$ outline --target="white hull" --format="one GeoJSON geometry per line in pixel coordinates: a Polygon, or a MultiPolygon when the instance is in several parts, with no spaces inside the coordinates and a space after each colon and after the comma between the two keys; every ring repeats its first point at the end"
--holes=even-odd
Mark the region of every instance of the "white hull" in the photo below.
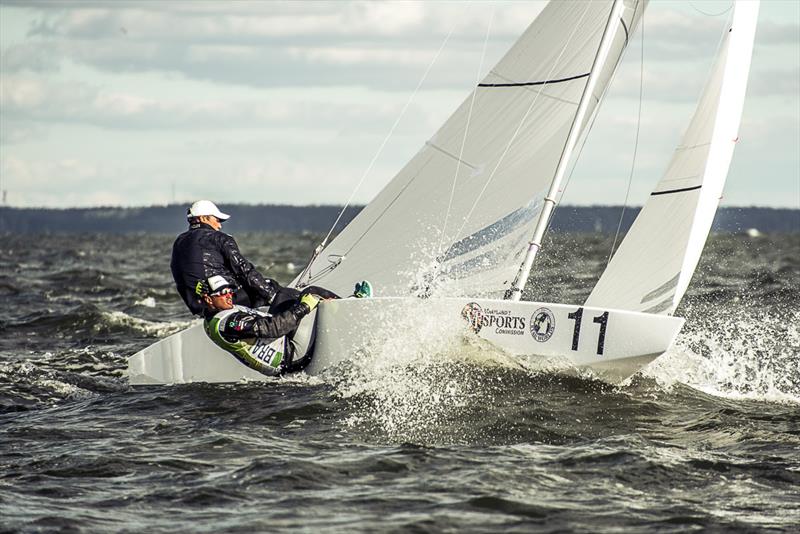
{"type": "MultiPolygon", "coordinates": [[[[667,350],[673,342],[684,322],[682,318],[573,305],[482,299],[453,298],[424,300],[408,298],[374,298],[328,301],[320,305],[317,317],[317,336],[314,358],[305,372],[317,374],[344,361],[366,364],[377,358],[390,360],[393,353],[413,351],[424,357],[450,346],[465,335],[476,335],[523,363],[547,358],[570,362],[577,367],[590,367],[614,382],[629,376],[667,350]],[[470,315],[476,327],[472,329],[464,317],[466,308],[470,315]],[[539,318],[539,327],[532,329],[532,322],[539,318]],[[581,316],[580,327],[576,327],[577,315],[581,316]]],[[[266,380],[270,378],[249,369],[208,340],[199,324],[149,346],[130,358],[128,372],[131,384],[164,384],[198,382],[236,382],[242,380],[266,380]]]]}

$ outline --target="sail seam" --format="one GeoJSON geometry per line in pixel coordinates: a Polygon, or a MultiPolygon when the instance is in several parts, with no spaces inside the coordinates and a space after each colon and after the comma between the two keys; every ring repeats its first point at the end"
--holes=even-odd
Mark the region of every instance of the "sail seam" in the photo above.
{"type": "Polygon", "coordinates": [[[589,76],[590,72],[560,79],[537,81],[527,82],[501,83],[482,83],[478,84],[478,87],[510,87],[533,86],[547,85],[571,81],[584,78],[589,76]]]}
{"type": "Polygon", "coordinates": [[[426,141],[426,146],[429,146],[443,154],[452,158],[456,161],[468,167],[473,170],[477,170],[477,166],[472,165],[455,155],[438,146],[430,141],[426,141]]]}
{"type": "Polygon", "coordinates": [[[691,187],[670,190],[664,191],[652,192],[650,196],[654,196],[670,194],[684,192],[700,189],[703,185],[699,185],[691,187]]]}
{"type": "Polygon", "coordinates": [[[684,145],[676,147],[676,152],[679,151],[688,150],[692,149],[706,146],[710,146],[712,144],[709,142],[705,143],[703,143],[692,145],[684,145]]]}

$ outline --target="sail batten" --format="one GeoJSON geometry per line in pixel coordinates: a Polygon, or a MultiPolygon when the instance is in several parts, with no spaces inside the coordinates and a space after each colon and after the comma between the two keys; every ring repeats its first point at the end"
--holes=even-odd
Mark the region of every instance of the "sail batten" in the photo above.
{"type": "MultiPolygon", "coordinates": [[[[651,196],[655,196],[662,195],[679,193],[691,191],[699,189],[703,186],[701,184],[696,186],[688,187],[676,189],[660,191],[655,191],[651,193],[651,196]]],[[[696,176],[692,176],[684,179],[691,179],[696,178],[696,176]]]]}
{"type": "Polygon", "coordinates": [[[587,77],[591,74],[589,72],[581,74],[559,79],[547,80],[540,81],[520,82],[494,83],[482,83],[478,84],[478,87],[511,87],[534,86],[541,86],[572,81],[587,77]]]}

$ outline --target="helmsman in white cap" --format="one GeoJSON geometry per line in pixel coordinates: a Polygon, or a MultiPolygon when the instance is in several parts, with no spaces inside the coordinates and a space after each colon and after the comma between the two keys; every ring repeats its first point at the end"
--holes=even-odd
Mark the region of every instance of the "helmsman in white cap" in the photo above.
{"type": "Polygon", "coordinates": [[[274,299],[281,286],[274,280],[264,277],[241,253],[233,237],[221,231],[222,224],[231,217],[224,213],[210,200],[198,200],[187,209],[188,230],[177,237],[173,246],[171,262],[171,269],[177,290],[191,312],[197,315],[202,314],[204,309],[201,290],[202,282],[215,275],[222,276],[236,284],[242,290],[236,292],[236,304],[252,307],[268,306],[274,299]]]}

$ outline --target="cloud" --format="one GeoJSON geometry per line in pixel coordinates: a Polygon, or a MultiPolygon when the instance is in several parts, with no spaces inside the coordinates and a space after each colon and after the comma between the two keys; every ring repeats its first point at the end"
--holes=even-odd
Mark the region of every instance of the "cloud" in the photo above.
{"type": "MultiPolygon", "coordinates": [[[[181,2],[175,3],[114,1],[113,7],[105,8],[99,2],[70,2],[8,1],[4,4],[38,10],[39,17],[29,31],[30,36],[57,36],[90,40],[117,36],[121,33],[136,38],[183,41],[190,40],[241,42],[250,40],[295,38],[304,36],[322,39],[349,37],[376,37],[406,40],[409,33],[423,29],[428,33],[444,35],[452,25],[456,34],[472,38],[476,27],[485,27],[485,15],[492,7],[487,4],[480,6],[416,2],[242,2],[235,3],[181,2]]],[[[517,36],[543,7],[545,2],[524,5],[502,2],[494,26],[494,35],[517,36]]]]}
{"type": "MultiPolygon", "coordinates": [[[[760,69],[752,74],[750,79],[749,92],[750,96],[784,96],[789,97],[796,101],[800,91],[800,67],[792,68],[760,69]]],[[[795,110],[798,108],[795,104],[795,110]]]]}
{"type": "MultiPolygon", "coordinates": [[[[88,205],[95,202],[100,198],[96,193],[102,193],[102,187],[98,187],[98,180],[104,173],[96,164],[71,158],[54,160],[30,159],[11,156],[0,158],[0,172],[3,176],[4,188],[9,191],[8,202],[12,204],[61,206],[88,205]]],[[[124,195],[117,195],[117,202],[124,201],[124,195]]]]}
{"type": "MultiPolygon", "coordinates": [[[[483,4],[454,10],[453,4],[414,2],[246,2],[220,5],[206,2],[118,2],[106,9],[101,2],[4,2],[31,10],[36,18],[28,33],[29,39],[3,50],[3,72],[54,72],[68,62],[110,73],[174,73],[189,79],[253,87],[359,86],[374,89],[411,91],[451,28],[454,36],[425,87],[467,88],[478,64],[491,5],[483,4]]],[[[702,61],[713,53],[728,17],[700,17],[664,7],[644,20],[646,62],[651,63],[671,62],[689,65],[688,75],[699,75],[708,65],[702,61]]],[[[489,65],[499,57],[541,9],[544,4],[503,3],[495,12],[488,53],[489,65]]],[[[759,26],[759,46],[777,47],[796,46],[800,26],[766,20],[759,26]]],[[[633,39],[629,55],[638,54],[639,38],[633,39]]],[[[675,75],[673,85],[681,87],[680,75],[675,75]]],[[[673,99],[677,97],[675,91],[663,91],[673,99]]],[[[678,93],[680,98],[694,97],[678,93]]]]}
{"type": "MultiPolygon", "coordinates": [[[[127,205],[145,205],[165,203],[171,200],[173,185],[179,201],[206,196],[225,202],[317,204],[329,203],[348,194],[355,183],[354,176],[344,167],[333,167],[323,161],[300,161],[274,155],[268,158],[253,157],[233,162],[226,158],[198,159],[193,162],[149,161],[143,158],[136,162],[100,163],[83,158],[26,158],[14,156],[0,158],[0,171],[3,177],[3,188],[9,191],[8,202],[13,205],[61,207],[66,206],[127,205]]],[[[374,193],[374,189],[366,188],[357,200],[365,201],[374,193]]]]}
{"type": "Polygon", "coordinates": [[[48,134],[46,126],[28,121],[21,121],[5,118],[0,123],[0,145],[9,145],[30,142],[38,142],[44,140],[48,134]]]}
{"type": "Polygon", "coordinates": [[[769,20],[763,20],[759,22],[756,36],[757,46],[763,46],[788,45],[793,47],[797,55],[797,44],[800,39],[800,23],[796,22],[791,24],[769,20]]]}
{"type": "MultiPolygon", "coordinates": [[[[320,3],[245,2],[216,8],[206,3],[171,4],[152,2],[114,4],[114,8],[99,8],[103,4],[30,2],[23,5],[38,12],[25,42],[13,44],[3,51],[3,67],[6,72],[34,71],[39,72],[55,71],[68,61],[107,72],[177,72],[186,78],[261,87],[356,85],[407,90],[419,77],[452,27],[454,33],[446,53],[451,67],[431,79],[432,86],[452,86],[453,72],[473,71],[479,62],[489,5],[460,10],[455,18],[452,5],[432,3],[355,2],[338,4],[320,3]]],[[[492,28],[493,40],[514,40],[543,5],[511,5],[499,11],[492,28]]],[[[492,45],[492,53],[498,58],[507,45],[492,45]]]]}
{"type": "Polygon", "coordinates": [[[3,79],[3,90],[0,94],[0,105],[6,118],[24,121],[72,123],[123,129],[190,129],[205,128],[222,129],[299,127],[340,130],[344,124],[355,125],[366,131],[383,130],[385,124],[397,117],[404,102],[396,97],[381,99],[374,95],[369,102],[333,102],[323,93],[316,96],[307,95],[302,98],[271,99],[266,96],[261,99],[233,98],[223,93],[217,97],[197,98],[166,97],[162,98],[146,97],[131,93],[109,91],[83,82],[52,82],[29,76],[8,76],[3,79]]]}
{"type": "MultiPolygon", "coordinates": [[[[64,198],[79,206],[118,199],[118,204],[145,204],[170,200],[169,184],[174,181],[178,192],[215,194],[221,179],[239,185],[225,201],[327,202],[345,199],[452,27],[452,37],[369,180],[383,183],[412,155],[466,95],[475,80],[488,21],[495,10],[485,68],[489,68],[525,28],[544,4],[517,3],[371,2],[164,2],[73,0],[69,2],[2,0],[4,32],[0,55],[2,123],[0,127],[3,181],[12,190],[11,203],[58,205],[64,198]]],[[[637,172],[660,173],[694,108],[726,18],[700,17],[652,2],[645,23],[644,109],[637,172]],[[648,150],[643,143],[655,136],[664,137],[666,146],[648,150]]],[[[799,89],[798,25],[761,18],[743,132],[785,174],[798,171],[796,161],[773,149],[797,141],[797,95],[799,89]]],[[[599,117],[612,122],[595,150],[598,174],[628,177],[630,152],[606,149],[605,141],[617,140],[631,147],[639,95],[639,37],[632,39],[626,59],[599,117]]]]}

